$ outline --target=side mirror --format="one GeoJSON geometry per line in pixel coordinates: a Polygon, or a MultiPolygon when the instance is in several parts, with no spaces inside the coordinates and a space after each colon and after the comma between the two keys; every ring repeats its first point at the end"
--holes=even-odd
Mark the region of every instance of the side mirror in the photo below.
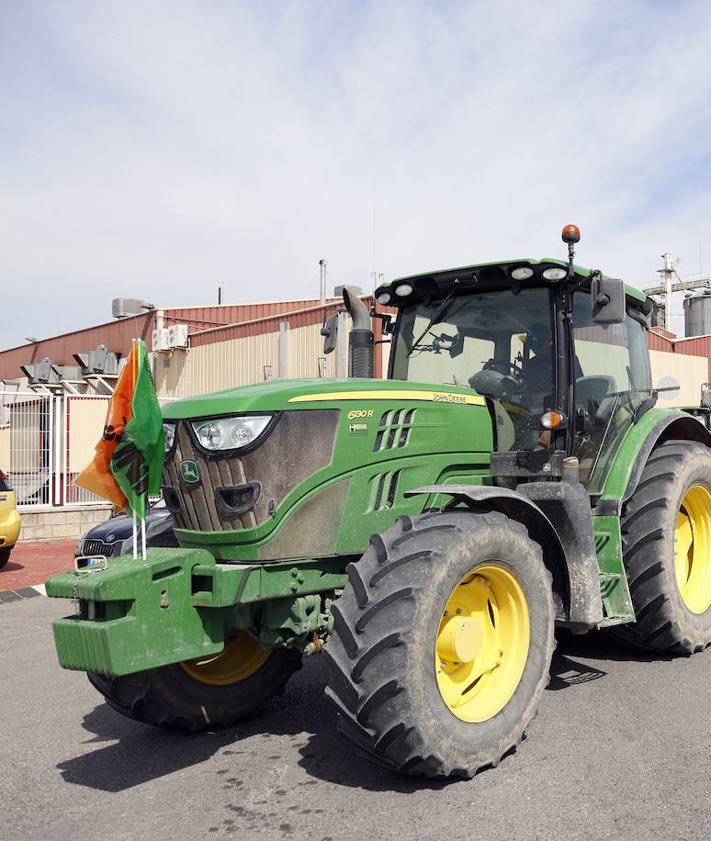
{"type": "Polygon", "coordinates": [[[459,332],[451,339],[451,344],[449,350],[450,357],[454,358],[462,354],[464,349],[464,340],[465,338],[463,333],[459,332]]]}
{"type": "Polygon", "coordinates": [[[679,381],[673,376],[668,375],[661,378],[654,390],[657,392],[661,400],[673,400],[678,396],[681,388],[679,381]]]}
{"type": "Polygon", "coordinates": [[[336,314],[327,319],[324,323],[321,329],[320,334],[325,337],[324,341],[323,352],[325,354],[329,354],[333,352],[336,346],[338,334],[338,314],[336,314]]]}
{"type": "Polygon", "coordinates": [[[615,324],[624,322],[626,313],[624,285],[622,279],[610,278],[597,274],[592,281],[591,289],[592,321],[597,324],[615,324]]]}

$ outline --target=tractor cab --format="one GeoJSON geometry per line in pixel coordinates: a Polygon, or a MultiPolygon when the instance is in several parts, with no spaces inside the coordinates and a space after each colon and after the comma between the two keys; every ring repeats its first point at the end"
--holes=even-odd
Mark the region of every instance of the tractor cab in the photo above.
{"type": "Polygon", "coordinates": [[[642,293],[615,280],[573,265],[571,248],[570,262],[524,260],[478,265],[404,278],[376,290],[378,303],[399,309],[393,328],[389,375],[391,379],[470,388],[487,400],[494,428],[493,477],[502,483],[560,476],[565,456],[576,456],[580,463],[580,478],[591,494],[600,490],[609,471],[610,457],[635,418],[655,403],[645,334],[651,307],[642,293]]]}

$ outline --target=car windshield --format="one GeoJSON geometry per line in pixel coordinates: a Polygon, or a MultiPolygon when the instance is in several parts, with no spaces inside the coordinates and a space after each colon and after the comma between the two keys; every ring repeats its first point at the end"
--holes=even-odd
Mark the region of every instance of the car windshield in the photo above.
{"type": "Polygon", "coordinates": [[[462,295],[452,299],[434,323],[428,324],[441,307],[442,300],[405,306],[401,312],[396,342],[393,348],[392,378],[441,385],[465,386],[490,399],[497,415],[498,445],[500,449],[535,448],[540,431],[539,415],[555,406],[555,373],[551,317],[552,309],[549,288],[535,287],[515,292],[509,289],[462,295]]]}

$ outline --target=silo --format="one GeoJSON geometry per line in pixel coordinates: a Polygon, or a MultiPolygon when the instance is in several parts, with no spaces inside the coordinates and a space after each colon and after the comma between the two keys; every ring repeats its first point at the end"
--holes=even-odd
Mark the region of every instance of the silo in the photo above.
{"type": "Polygon", "coordinates": [[[701,294],[692,295],[685,298],[683,304],[684,308],[685,336],[687,337],[711,335],[711,293],[706,292],[701,294]]]}

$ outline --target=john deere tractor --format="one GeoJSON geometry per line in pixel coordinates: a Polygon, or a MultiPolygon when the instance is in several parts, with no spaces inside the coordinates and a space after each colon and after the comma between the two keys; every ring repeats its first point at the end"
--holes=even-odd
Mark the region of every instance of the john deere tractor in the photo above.
{"type": "MultiPolygon", "coordinates": [[[[268,382],[170,403],[164,410],[166,450],[163,496],[175,519],[179,549],[150,549],[146,561],[123,557],[87,561],[84,569],[49,579],[47,594],[77,600],[77,614],[53,623],[60,665],[83,671],[116,711],[139,721],[191,731],[229,725],[280,691],[305,656],[325,651],[329,696],[336,705],[341,731],[374,761],[403,773],[469,777],[514,750],[535,714],[549,677],[556,625],[581,633],[610,626],[635,647],[657,652],[691,654],[711,643],[711,436],[704,410],[658,408],[669,387],[653,388],[646,338],[652,303],[619,280],[574,265],[578,228],[565,226],[568,260],[508,260],[402,278],[377,289],[378,313],[346,290],[343,303],[352,316],[349,379],[268,382]],[[391,339],[388,379],[373,380],[374,316],[382,321],[385,340],[391,339]]],[[[334,320],[325,325],[327,349],[334,347],[334,320]]]]}

